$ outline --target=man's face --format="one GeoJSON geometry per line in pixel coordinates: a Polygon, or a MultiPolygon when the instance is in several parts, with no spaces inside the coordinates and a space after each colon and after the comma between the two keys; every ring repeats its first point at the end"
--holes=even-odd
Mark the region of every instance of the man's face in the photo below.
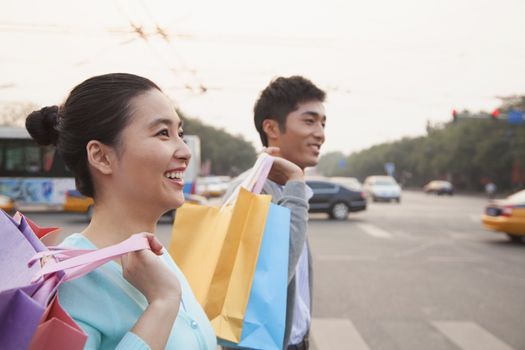
{"type": "Polygon", "coordinates": [[[296,164],[302,169],[317,165],[321,147],[325,140],[325,135],[324,130],[326,121],[325,110],[323,103],[319,101],[310,101],[298,104],[298,109],[287,115],[286,121],[285,132],[279,130],[275,146],[280,147],[280,152],[282,157],[296,164]]]}

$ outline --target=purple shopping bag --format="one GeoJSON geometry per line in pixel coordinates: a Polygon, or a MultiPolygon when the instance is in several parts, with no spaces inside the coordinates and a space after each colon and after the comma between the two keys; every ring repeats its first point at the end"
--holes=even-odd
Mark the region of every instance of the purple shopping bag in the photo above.
{"type": "Polygon", "coordinates": [[[28,261],[38,252],[47,250],[43,243],[36,237],[23,216],[18,222],[1,210],[0,215],[0,343],[3,349],[26,349],[29,345],[49,301],[56,291],[59,281],[59,275],[52,276],[31,285],[31,279],[41,268],[38,263],[28,267],[28,261]]]}
{"type": "Polygon", "coordinates": [[[148,239],[143,233],[135,234],[126,240],[103,249],[85,250],[50,247],[50,251],[39,239],[38,234],[50,231],[42,229],[29,221],[22,215],[12,218],[0,209],[0,349],[5,350],[17,350],[22,349],[41,350],[45,349],[70,350],[82,349],[88,337],[75,322],[60,306],[57,294],[57,287],[66,281],[81,277],[109,261],[131,252],[150,248],[148,239]]]}

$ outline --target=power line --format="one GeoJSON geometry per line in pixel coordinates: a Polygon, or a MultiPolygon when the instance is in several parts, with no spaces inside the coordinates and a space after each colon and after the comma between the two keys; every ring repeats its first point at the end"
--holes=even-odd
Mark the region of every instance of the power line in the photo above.
{"type": "Polygon", "coordinates": [[[190,82],[184,84],[185,89],[189,90],[195,93],[203,93],[207,91],[207,89],[197,76],[195,69],[190,67],[176,49],[173,47],[171,38],[167,31],[162,28],[161,26],[153,16],[146,5],[140,1],[139,4],[145,11],[148,14],[150,22],[154,25],[155,31],[151,32],[146,32],[142,24],[138,24],[133,20],[131,15],[125,8],[121,6],[120,2],[117,0],[114,3],[122,17],[129,22],[132,29],[146,44],[150,51],[168,70],[176,75],[178,79],[187,80],[182,77],[186,72],[190,77],[190,82]],[[166,43],[167,47],[178,62],[181,68],[175,68],[172,64],[161,52],[150,38],[159,37],[166,43]]]}

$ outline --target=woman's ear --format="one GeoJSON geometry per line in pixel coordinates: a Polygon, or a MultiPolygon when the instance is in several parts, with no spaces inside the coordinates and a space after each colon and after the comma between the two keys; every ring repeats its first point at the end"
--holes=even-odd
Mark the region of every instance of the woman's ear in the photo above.
{"type": "Polygon", "coordinates": [[[105,175],[110,175],[113,171],[112,167],[114,164],[115,154],[114,150],[110,147],[100,142],[95,140],[90,140],[86,146],[87,156],[88,162],[91,167],[96,170],[105,175]]]}
{"type": "Polygon", "coordinates": [[[263,131],[267,134],[268,141],[272,140],[274,141],[278,139],[280,134],[280,131],[279,126],[277,121],[272,119],[265,119],[262,124],[263,131]]]}

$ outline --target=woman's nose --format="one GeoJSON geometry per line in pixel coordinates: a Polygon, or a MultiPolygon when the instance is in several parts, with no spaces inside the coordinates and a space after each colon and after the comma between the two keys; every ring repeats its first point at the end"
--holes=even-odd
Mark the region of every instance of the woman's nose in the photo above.
{"type": "Polygon", "coordinates": [[[191,151],[187,144],[181,139],[177,142],[177,147],[174,153],[174,157],[178,159],[186,160],[186,164],[190,160],[192,156],[191,151]]]}

